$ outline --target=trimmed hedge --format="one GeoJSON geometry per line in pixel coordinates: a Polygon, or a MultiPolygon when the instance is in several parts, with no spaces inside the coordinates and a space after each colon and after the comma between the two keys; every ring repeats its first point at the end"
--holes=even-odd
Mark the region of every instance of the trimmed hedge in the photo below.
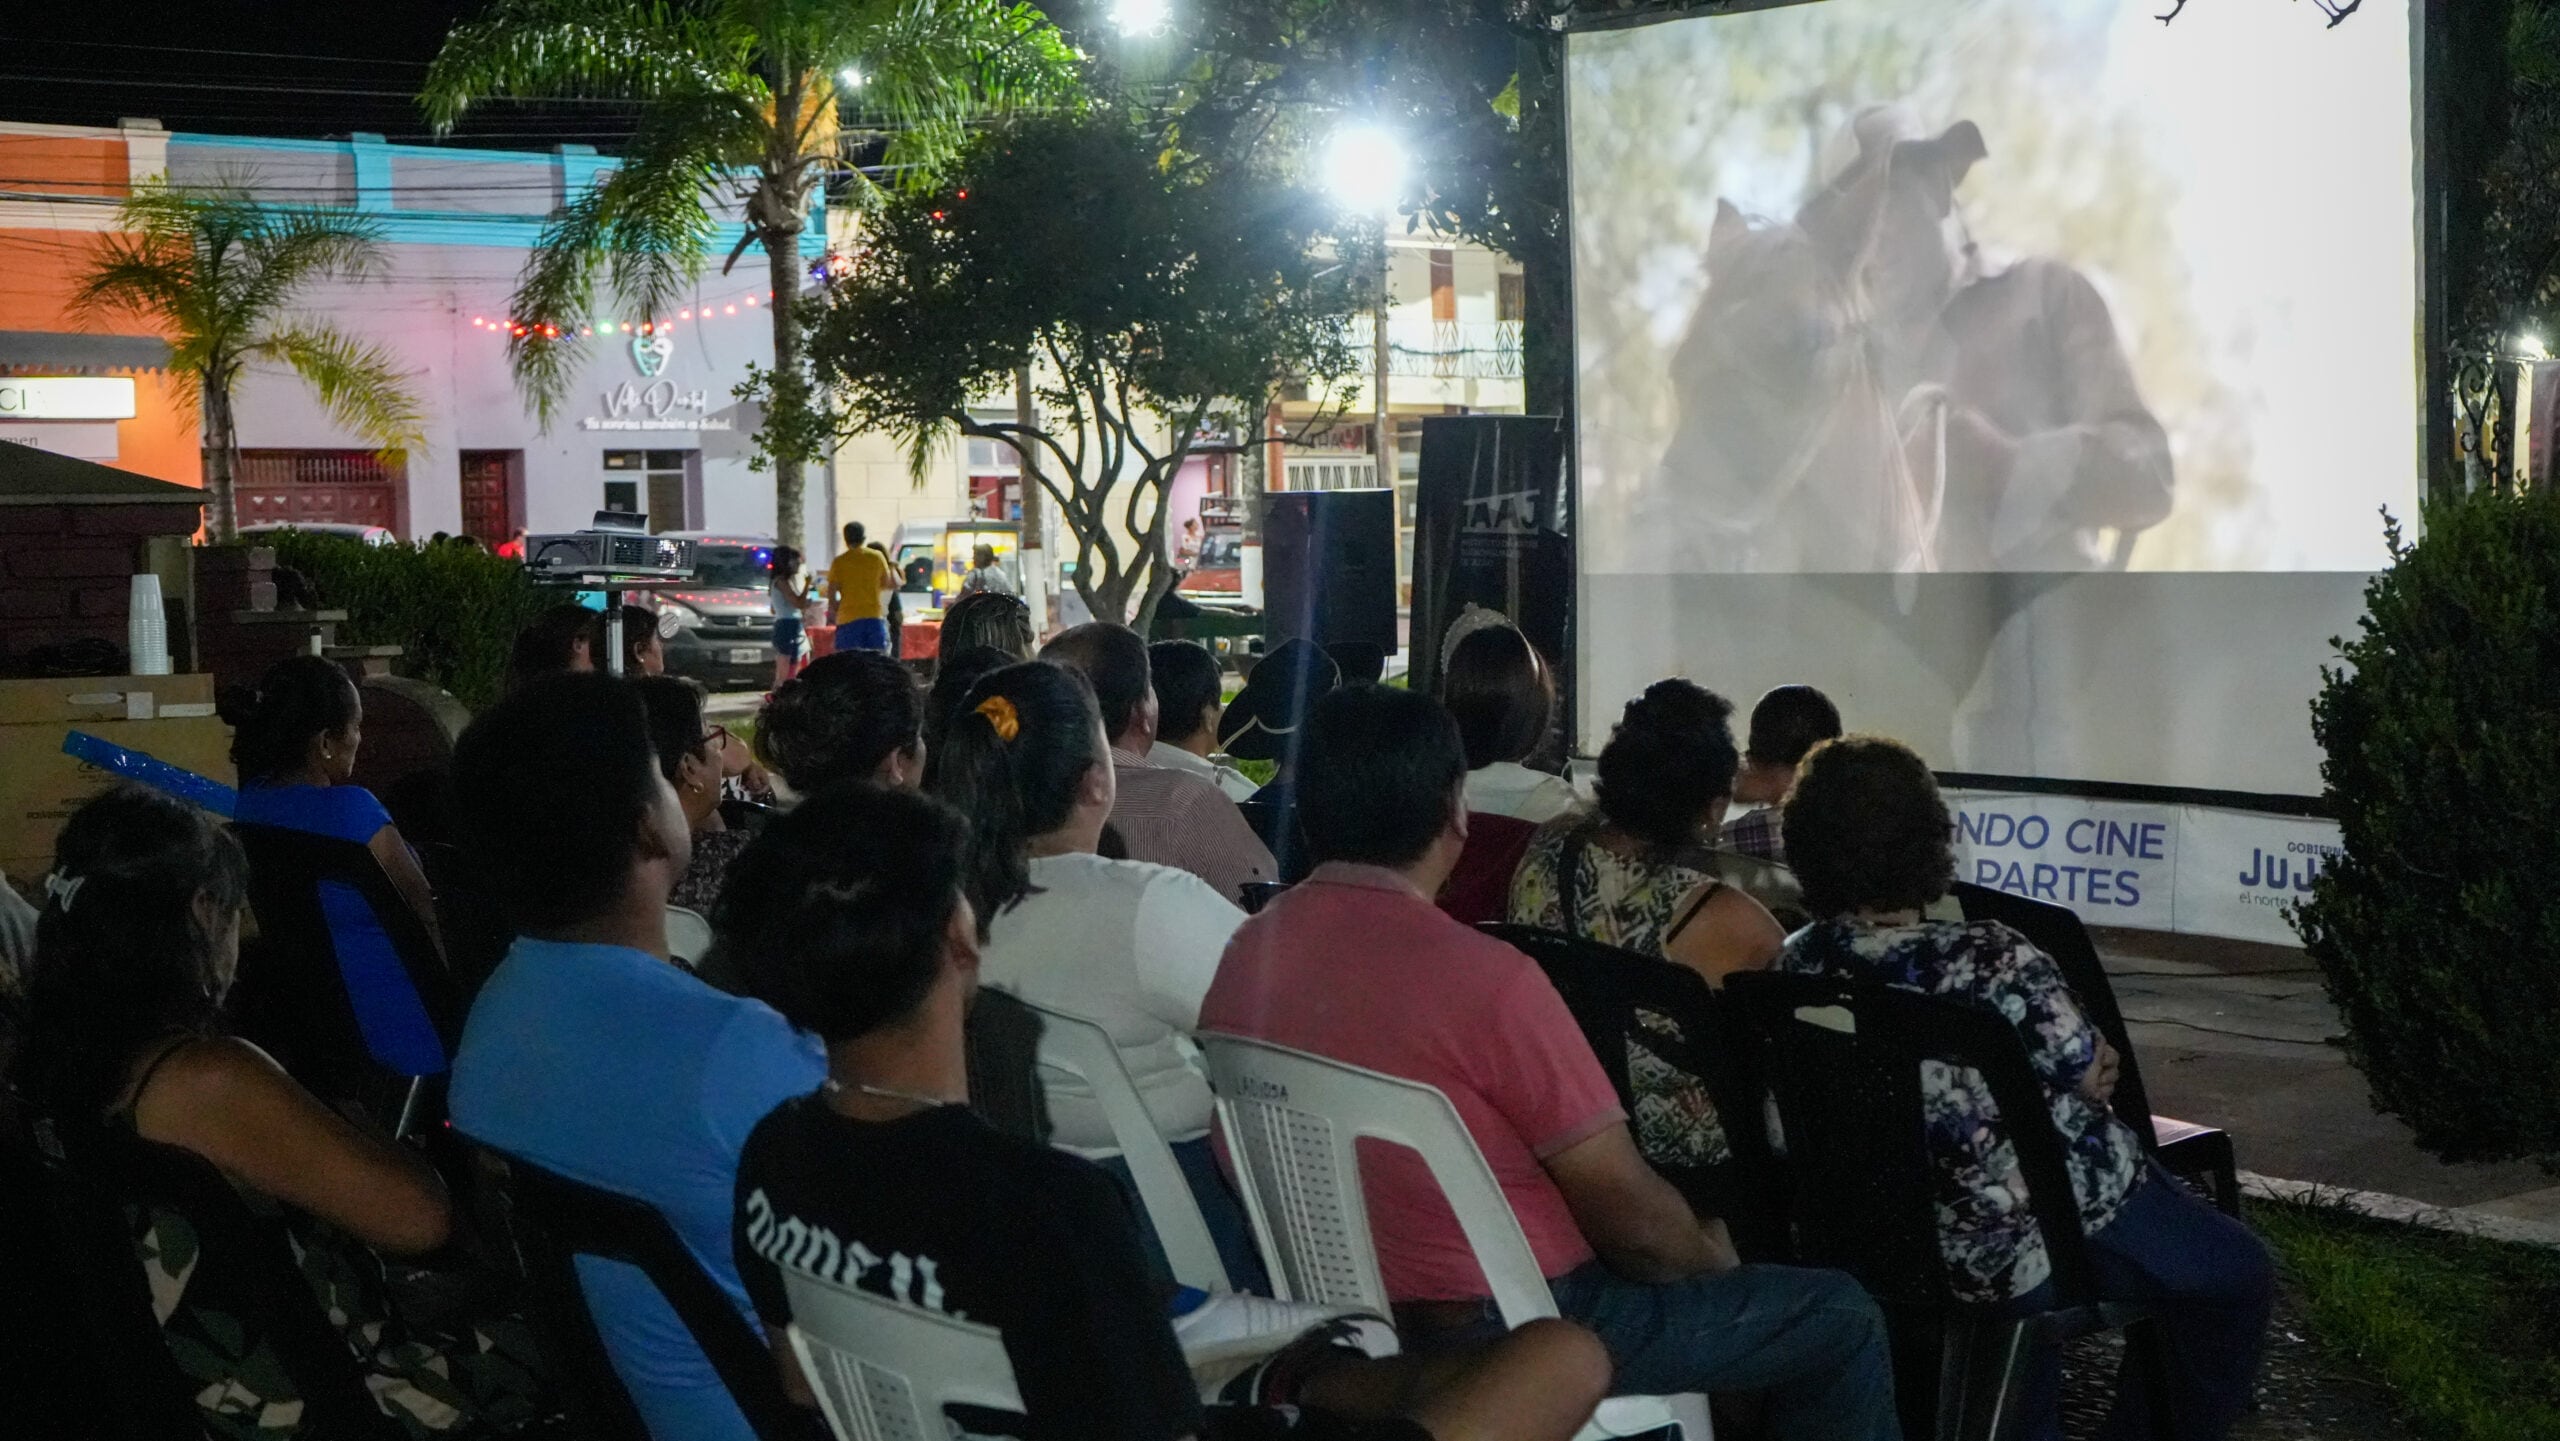
{"type": "Polygon", "coordinates": [[[2323,870],[2291,916],[2346,1023],[2348,1054],[2368,1081],[2376,1107],[2408,1120],[2421,1145],[2449,1160],[2560,1159],[2560,559],[2560,491],[2483,495],[2428,504],[2423,539],[2407,545],[2396,522],[2385,521],[2394,564],[2370,583],[2361,634],[2343,643],[2312,710],[2327,796],[2341,821],[2345,854],[2323,870]]]}
{"type": "Polygon", "coordinates": [[[305,575],[325,607],[349,612],[338,636],[350,644],[397,644],[405,649],[393,670],[442,687],[475,712],[495,700],[502,691],[509,652],[516,633],[534,614],[557,599],[535,588],[521,564],[474,547],[452,545],[421,549],[402,544],[367,546],[347,538],[284,530],[259,538],[276,549],[278,562],[305,575]]]}

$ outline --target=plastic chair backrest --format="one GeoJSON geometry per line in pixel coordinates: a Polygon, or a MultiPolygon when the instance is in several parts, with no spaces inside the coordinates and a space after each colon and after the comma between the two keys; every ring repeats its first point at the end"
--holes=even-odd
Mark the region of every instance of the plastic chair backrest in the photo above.
{"type": "Polygon", "coordinates": [[[580,1255],[620,1262],[641,1269],[686,1328],[753,1429],[766,1441],[812,1435],[815,1427],[807,1412],[785,1397],[771,1351],[721,1287],[702,1267],[660,1212],[644,1202],[571,1180],[498,1149],[474,1142],[480,1154],[501,1175],[515,1250],[527,1276],[547,1353],[592,1428],[616,1435],[646,1435],[587,1309],[574,1264],[580,1255]]]}
{"type": "Polygon", "coordinates": [[[1045,1007],[1032,1006],[1044,1024],[1038,1053],[1042,1064],[1083,1082],[1108,1121],[1118,1148],[1135,1181],[1142,1204],[1178,1282],[1206,1291],[1226,1291],[1232,1288],[1210,1232],[1176,1158],[1156,1126],[1105,1029],[1090,1020],[1045,1007]]]}
{"type": "Polygon", "coordinates": [[[1553,1298],[1508,1201],[1448,1097],[1431,1087],[1279,1046],[1228,1035],[1204,1033],[1198,1038],[1208,1061],[1220,1122],[1261,1247],[1281,1298],[1390,1313],[1361,1187],[1356,1143],[1364,1137],[1417,1152],[1446,1198],[1485,1275],[1505,1326],[1555,1316],[1553,1298]]]}
{"type": "Polygon", "coordinates": [[[445,1074],[462,1012],[458,991],[424,927],[363,844],[281,827],[237,822],[233,828],[250,860],[250,899],[259,927],[258,943],[244,952],[232,1001],[244,1033],[277,1054],[288,1069],[326,1099],[366,1092],[367,1070],[406,1079],[445,1074]]]}
{"type": "Polygon", "coordinates": [[[806,1275],[787,1267],[781,1272],[793,1320],[788,1330],[789,1343],[839,1441],[940,1441],[954,1432],[945,1406],[974,1407],[1020,1414],[1024,1409],[999,1331],[806,1275]]]}
{"type": "Polygon", "coordinates": [[[1467,840],[1456,864],[1435,901],[1443,911],[1466,924],[1500,922],[1506,916],[1512,879],[1536,832],[1535,824],[1515,817],[1483,812],[1469,813],[1467,840]]]}
{"type": "Polygon", "coordinates": [[[1996,921],[2016,931],[2055,962],[2092,1023],[2120,1055],[2120,1072],[2110,1105],[2117,1117],[2133,1130],[2147,1152],[2158,1149],[2154,1119],[2134,1047],[2103,962],[2079,915],[2067,908],[1971,883],[1957,882],[1951,890],[1968,921],[1996,921]]]}
{"type": "Polygon", "coordinates": [[[671,958],[689,967],[698,963],[709,953],[714,937],[711,925],[702,915],[688,908],[670,905],[666,909],[666,937],[671,958]]]}
{"type": "Polygon", "coordinates": [[[1801,1262],[1846,1270],[1885,1303],[1941,1308],[1956,1305],[1943,1260],[1936,1210],[1938,1174],[1929,1154],[1920,1070],[1926,1059],[1972,1068],[1982,1076],[2027,1185],[2028,1201],[2051,1256],[2058,1307],[2085,1304],[2095,1296],[2078,1209],[2044,1090],[2013,1027],[1999,1012],[1967,1001],[1827,977],[1746,973],[1728,979],[1725,994],[1741,1009],[1760,1048],[1759,1068],[1775,1093],[1791,1175],[1790,1216],[1801,1262]]]}

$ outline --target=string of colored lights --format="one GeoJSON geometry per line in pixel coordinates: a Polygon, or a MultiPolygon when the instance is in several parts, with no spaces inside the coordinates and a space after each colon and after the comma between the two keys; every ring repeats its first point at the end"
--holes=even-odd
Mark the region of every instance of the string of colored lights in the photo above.
{"type": "MultiPolygon", "coordinates": [[[[674,318],[609,321],[579,327],[579,334],[590,337],[599,334],[651,334],[675,329],[679,322],[691,323],[739,315],[742,305],[751,314],[773,299],[773,292],[769,289],[761,293],[747,292],[724,301],[710,299],[698,305],[680,306],[674,318]]],[[[501,336],[522,337],[539,328],[546,338],[560,339],[564,332],[552,326],[535,327],[513,317],[492,320],[481,314],[471,318],[472,326],[501,336]]]]}

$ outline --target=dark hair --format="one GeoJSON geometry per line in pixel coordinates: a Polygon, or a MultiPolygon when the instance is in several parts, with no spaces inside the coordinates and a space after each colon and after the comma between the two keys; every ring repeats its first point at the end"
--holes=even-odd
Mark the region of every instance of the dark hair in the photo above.
{"type": "Polygon", "coordinates": [[[589,640],[596,612],[574,603],[559,603],[540,612],[519,631],[511,650],[508,668],[508,686],[513,689],[541,676],[569,672],[577,644],[589,640]]]}
{"type": "Polygon", "coordinates": [[[1401,867],[1419,859],[1444,829],[1468,767],[1457,725],[1445,707],[1425,694],[1379,685],[1360,685],[1337,690],[1317,701],[1311,713],[1297,785],[1298,820],[1316,859],[1401,867]]]}
{"type": "Polygon", "coordinates": [[[844,780],[871,778],[891,754],[915,746],[922,732],[922,698],[915,677],[903,664],[878,651],[840,651],[818,659],[775,691],[760,712],[753,741],[754,753],[802,797],[844,780]]]}
{"type": "Polygon", "coordinates": [[[1091,683],[1106,735],[1115,743],[1127,730],[1151,692],[1151,676],[1146,643],[1132,628],[1108,622],[1096,621],[1072,627],[1051,640],[1041,651],[1040,659],[1081,671],[1091,683]]]}
{"type": "Polygon", "coordinates": [[[1218,659],[1197,641],[1170,640],[1155,643],[1148,648],[1151,675],[1160,706],[1159,738],[1175,743],[1186,739],[1203,726],[1200,718],[1209,706],[1222,699],[1223,671],[1218,659]]]}
{"type": "Polygon", "coordinates": [[[1470,632],[1452,649],[1442,681],[1441,698],[1458,723],[1470,770],[1506,761],[1519,761],[1536,751],[1547,735],[1555,703],[1554,680],[1543,660],[1519,630],[1507,625],[1491,625],[1470,632]]]}
{"type": "Polygon", "coordinates": [[[40,1109],[64,1119],[96,1120],[117,1098],[139,1049],[157,1038],[214,1033],[223,979],[216,974],[215,941],[194,912],[195,896],[206,893],[223,913],[244,905],[248,866],[237,841],[208,815],[174,798],[133,785],[118,785],[74,810],[55,841],[53,882],[70,893],[49,892],[37,923],[23,1037],[11,1069],[16,1086],[40,1109]]]}
{"type": "Polygon", "coordinates": [[[706,729],[703,686],[689,678],[661,675],[633,677],[631,682],[641,698],[660,772],[672,783],[677,777],[684,758],[702,753],[706,729]]]}
{"type": "Polygon", "coordinates": [[[946,655],[936,663],[936,677],[925,702],[924,735],[929,757],[942,748],[952,718],[961,711],[963,701],[980,680],[998,669],[1023,662],[1023,658],[992,646],[979,645],[946,655]]]}
{"type": "Polygon", "coordinates": [[[943,934],[961,897],[968,829],[959,815],[934,800],[903,790],[849,782],[831,787],[768,823],[731,864],[712,918],[723,954],[735,955],[746,990],[776,1008],[792,1025],[834,1043],[864,1035],[913,1014],[938,976],[943,934]]]}
{"type": "Polygon", "coordinates": [[[241,782],[267,781],[296,771],[304,764],[313,738],[342,733],[360,712],[360,699],[354,682],[338,664],[314,655],[291,655],[267,668],[255,687],[225,686],[218,708],[222,719],[235,728],[230,754],[241,782]]]}
{"type": "Polygon", "coordinates": [[[772,549],[769,567],[769,576],[777,578],[787,578],[799,569],[802,559],[800,551],[795,547],[787,545],[777,545],[772,549]]]}
{"type": "Polygon", "coordinates": [[[1814,686],[1792,683],[1772,689],[1760,698],[1751,714],[1746,755],[1756,762],[1789,767],[1796,766],[1815,745],[1842,735],[1842,721],[1836,705],[1814,686]]]}
{"type": "Polygon", "coordinates": [[[592,672],[536,677],[481,714],[456,743],[452,772],[452,807],[472,862],[520,931],[549,931],[596,916],[620,897],[637,853],[642,826],[663,785],[640,691],[624,680],[592,672]]]}
{"type": "Polygon", "coordinates": [[[1944,895],[1956,876],[1951,817],[1926,762],[1901,742],[1874,736],[1852,736],[1819,744],[1805,758],[1780,817],[1786,856],[1801,882],[1806,909],[1816,917],[1831,917],[1862,909],[1886,911],[1925,907],[1944,895]]]}
{"type": "Polygon", "coordinates": [[[1087,771],[1110,762],[1093,737],[1099,714],[1092,687],[1081,671],[1043,661],[1013,664],[991,672],[971,689],[928,762],[927,789],[966,817],[971,827],[968,893],[983,926],[1028,893],[1027,849],[1032,838],[1056,830],[1070,818],[1087,771]],[[1014,736],[1003,738],[989,703],[999,699],[1011,708],[1014,736]]]}
{"type": "Polygon", "coordinates": [[[1677,678],[1657,682],[1625,707],[1622,718],[1599,757],[1597,795],[1601,812],[1613,826],[1653,848],[1671,850],[1696,843],[1701,822],[1714,801],[1732,795],[1739,759],[1730,729],[1731,703],[1689,681],[1677,678]]]}
{"type": "MultiPolygon", "coordinates": [[[[620,607],[622,618],[622,656],[625,675],[639,675],[638,655],[656,635],[659,616],[656,611],[638,605],[626,604],[620,607]]],[[[596,668],[603,670],[609,650],[607,639],[608,611],[591,612],[589,647],[596,668]]]]}
{"type": "Polygon", "coordinates": [[[849,521],[844,523],[841,532],[847,548],[859,548],[864,545],[867,533],[863,524],[858,521],[849,521]]]}
{"type": "Polygon", "coordinates": [[[945,609],[939,632],[939,655],[956,656],[968,650],[988,646],[1003,651],[1014,661],[1030,660],[1036,643],[1027,602],[1020,597],[984,590],[960,597],[945,609]]]}

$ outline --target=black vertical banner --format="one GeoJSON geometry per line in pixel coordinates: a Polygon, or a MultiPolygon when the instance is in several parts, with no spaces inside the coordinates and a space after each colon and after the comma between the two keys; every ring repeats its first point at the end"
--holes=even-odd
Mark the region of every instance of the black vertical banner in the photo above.
{"type": "Polygon", "coordinates": [[[1557,678],[1561,722],[1570,728],[1573,718],[1575,573],[1565,469],[1565,433],[1555,417],[1461,416],[1424,419],[1417,482],[1410,658],[1412,687],[1437,693],[1443,636],[1469,604],[1499,612],[1517,626],[1549,662],[1557,678]]]}

